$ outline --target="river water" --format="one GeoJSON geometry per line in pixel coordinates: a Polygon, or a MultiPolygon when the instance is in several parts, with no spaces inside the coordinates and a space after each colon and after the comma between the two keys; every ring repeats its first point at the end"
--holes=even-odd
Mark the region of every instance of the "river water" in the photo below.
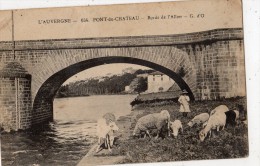
{"type": "Polygon", "coordinates": [[[43,126],[38,126],[42,130],[4,134],[1,135],[1,141],[2,165],[70,165],[76,165],[85,154],[87,153],[91,146],[96,140],[95,132],[96,120],[104,114],[108,112],[114,113],[118,119],[118,117],[129,114],[131,111],[130,103],[137,95],[101,95],[97,96],[81,97],[54,99],[54,122],[43,126]]]}

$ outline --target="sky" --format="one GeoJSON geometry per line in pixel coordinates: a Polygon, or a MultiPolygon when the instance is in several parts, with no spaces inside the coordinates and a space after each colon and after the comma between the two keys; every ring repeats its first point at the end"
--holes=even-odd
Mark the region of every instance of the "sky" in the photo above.
{"type": "Polygon", "coordinates": [[[113,75],[121,74],[125,68],[126,69],[132,67],[132,68],[137,70],[140,69],[150,69],[150,68],[143,66],[131,64],[123,63],[119,63],[115,64],[107,64],[94,67],[83,71],[71,77],[65,82],[64,81],[63,85],[73,82],[81,80],[84,80],[88,78],[99,77],[108,75],[110,73],[113,75]]]}

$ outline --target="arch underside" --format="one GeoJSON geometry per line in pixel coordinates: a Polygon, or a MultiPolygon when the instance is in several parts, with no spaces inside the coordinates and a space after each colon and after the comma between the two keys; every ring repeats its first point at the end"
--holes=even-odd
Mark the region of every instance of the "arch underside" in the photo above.
{"type": "Polygon", "coordinates": [[[52,120],[53,116],[53,101],[56,94],[58,90],[67,79],[76,74],[82,71],[93,67],[102,65],[106,64],[119,63],[126,63],[140,65],[152,68],[163,73],[167,75],[174,80],[181,90],[186,89],[189,93],[189,95],[193,101],[194,97],[192,90],[184,80],[175,72],[165,67],[155,63],[148,61],[140,59],[129,57],[125,57],[111,56],[109,57],[105,57],[95,58],[88,60],[82,61],[78,63],[69,66],[65,68],[54,74],[45,81],[42,85],[38,91],[34,100],[33,107],[33,118],[37,123],[40,121],[47,121],[52,120]],[[47,119],[44,117],[49,117],[47,119]]]}

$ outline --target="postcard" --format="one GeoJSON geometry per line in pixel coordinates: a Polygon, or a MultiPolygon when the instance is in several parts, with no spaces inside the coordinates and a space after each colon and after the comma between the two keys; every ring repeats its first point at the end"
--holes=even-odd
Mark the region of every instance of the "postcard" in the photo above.
{"type": "Polygon", "coordinates": [[[244,45],[244,37],[241,0],[197,0],[190,1],[166,2],[55,8],[8,10],[0,11],[0,99],[1,161],[3,165],[103,165],[171,162],[222,159],[248,158],[249,152],[244,45]]]}

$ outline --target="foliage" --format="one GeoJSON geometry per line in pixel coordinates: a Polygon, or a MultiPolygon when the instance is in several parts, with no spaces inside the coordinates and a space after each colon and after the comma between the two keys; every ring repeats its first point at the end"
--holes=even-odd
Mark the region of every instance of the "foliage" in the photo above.
{"type": "Polygon", "coordinates": [[[137,70],[136,72],[132,73],[124,73],[121,75],[115,75],[98,78],[93,78],[85,80],[82,80],[71,83],[67,85],[62,85],[60,89],[58,91],[56,95],[56,97],[66,97],[85,96],[92,95],[111,94],[119,94],[124,92],[126,86],[130,85],[132,83],[133,88],[133,92],[139,93],[145,91],[147,88],[147,78],[139,77],[136,76],[139,74],[149,73],[153,71],[154,70],[137,70]]]}
{"type": "Polygon", "coordinates": [[[147,90],[147,78],[139,77],[136,78],[131,82],[130,87],[133,91],[139,93],[143,92],[147,90]]]}
{"type": "Polygon", "coordinates": [[[155,72],[155,71],[151,69],[152,70],[147,70],[137,69],[139,70],[135,71],[135,75],[142,74],[148,73],[147,74],[155,72]]]}

